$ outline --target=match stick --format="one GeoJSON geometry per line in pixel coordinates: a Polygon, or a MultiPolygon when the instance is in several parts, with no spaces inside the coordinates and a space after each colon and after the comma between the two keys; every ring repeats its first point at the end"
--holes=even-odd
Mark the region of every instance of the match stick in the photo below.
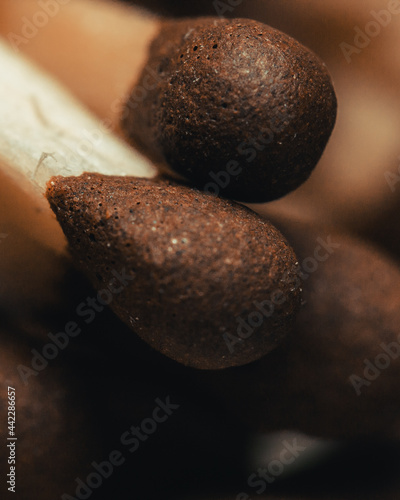
{"type": "MultiPolygon", "coordinates": [[[[4,43],[0,41],[0,64],[2,68],[0,76],[0,89],[3,97],[0,101],[0,167],[2,174],[26,193],[26,208],[30,214],[34,214],[40,227],[51,226],[56,228],[54,217],[43,195],[47,181],[54,175],[79,175],[84,172],[99,172],[110,175],[132,175],[142,177],[152,177],[155,171],[151,163],[111,133],[74,98],[55,81],[20,55],[16,54],[4,43]]],[[[43,233],[43,243],[47,245],[50,241],[43,233]]]]}
{"type": "Polygon", "coordinates": [[[157,19],[138,10],[107,2],[69,0],[65,5],[56,4],[57,0],[39,3],[44,12],[38,11],[36,2],[23,0],[18,6],[9,8],[7,27],[2,30],[16,50],[24,50],[60,78],[115,131],[119,131],[120,119],[126,139],[134,146],[139,146],[162,170],[186,179],[200,189],[245,202],[264,202],[284,196],[307,180],[325,148],[336,120],[336,98],[327,68],[318,57],[291,37],[262,23],[246,19],[195,18],[182,21],[157,19]],[[56,6],[57,14],[50,14],[49,3],[56,6]]]}

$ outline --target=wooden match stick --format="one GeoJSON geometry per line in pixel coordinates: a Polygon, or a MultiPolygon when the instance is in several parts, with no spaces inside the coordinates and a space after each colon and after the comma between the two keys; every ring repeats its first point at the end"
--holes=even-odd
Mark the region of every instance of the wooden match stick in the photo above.
{"type": "Polygon", "coordinates": [[[124,133],[131,143],[142,147],[143,151],[170,173],[183,177],[201,189],[246,202],[268,201],[283,196],[303,183],[316,165],[327,143],[336,119],[336,98],[326,66],[314,54],[292,38],[264,24],[245,19],[196,18],[183,21],[155,19],[138,10],[103,2],[71,0],[64,5],[58,5],[58,15],[52,15],[37,10],[36,2],[24,0],[8,13],[8,31],[6,35],[15,48],[24,50],[60,78],[116,131],[121,116],[124,133]],[[30,39],[22,40],[19,33],[30,39]]]}
{"type": "Polygon", "coordinates": [[[32,217],[31,224],[52,229],[39,233],[44,244],[58,250],[65,248],[65,242],[55,221],[47,202],[43,196],[46,183],[54,175],[79,175],[83,172],[102,172],[106,174],[122,175],[126,174],[144,177],[151,177],[155,171],[150,162],[130,148],[112,134],[75,99],[56,82],[20,55],[16,54],[6,44],[0,42],[0,64],[3,69],[0,75],[0,90],[3,97],[0,101],[0,167],[3,179],[8,179],[20,189],[24,190],[28,196],[18,198],[20,202],[26,199],[26,209],[32,217]],[[59,238],[52,238],[52,233],[59,234],[59,238]]]}

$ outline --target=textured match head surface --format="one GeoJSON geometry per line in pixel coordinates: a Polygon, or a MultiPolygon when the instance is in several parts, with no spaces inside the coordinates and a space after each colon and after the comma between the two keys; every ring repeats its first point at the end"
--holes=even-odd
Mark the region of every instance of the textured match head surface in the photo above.
{"type": "Polygon", "coordinates": [[[230,408],[241,415],[248,422],[265,431],[290,429],[329,439],[348,439],[368,436],[393,437],[398,435],[400,421],[397,409],[400,391],[400,330],[400,270],[397,264],[365,243],[337,233],[331,229],[282,219],[276,223],[296,250],[301,270],[298,277],[302,282],[304,305],[297,317],[293,335],[289,341],[265,357],[250,365],[212,374],[211,387],[218,387],[218,398],[226,398],[230,408]]]}
{"type": "Polygon", "coordinates": [[[47,197],[68,239],[73,254],[98,290],[110,288],[119,289],[118,293],[111,292],[110,306],[133,330],[153,347],[175,360],[197,368],[221,368],[244,364],[259,358],[277,346],[291,328],[299,305],[300,289],[287,285],[296,269],[296,259],[294,253],[282,235],[268,222],[249,210],[233,202],[215,197],[167,180],[155,180],[83,174],[79,177],[55,177],[48,184],[47,197]],[[127,275],[126,280],[117,277],[127,275]]]}
{"type": "Polygon", "coordinates": [[[321,60],[305,47],[285,34],[266,25],[249,19],[226,19],[200,18],[165,23],[152,45],[148,62],[126,105],[122,118],[122,127],[128,139],[140,146],[154,159],[186,178],[200,189],[242,201],[261,202],[281,197],[297,187],[307,179],[318,161],[327,143],[336,119],[336,98],[329,74],[321,60]]]}

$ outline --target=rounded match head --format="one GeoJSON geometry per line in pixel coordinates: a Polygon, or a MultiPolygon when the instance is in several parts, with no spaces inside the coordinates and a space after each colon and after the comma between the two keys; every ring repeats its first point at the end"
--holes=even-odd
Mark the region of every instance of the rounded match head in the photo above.
{"type": "Polygon", "coordinates": [[[244,202],[262,202],[279,198],[296,188],[308,178],[321,156],[333,129],[336,117],[336,98],[330,77],[324,64],[315,54],[287,35],[262,23],[247,19],[230,19],[200,18],[181,21],[165,22],[151,47],[149,59],[138,82],[132,90],[121,119],[124,133],[131,142],[139,146],[166,169],[185,178],[200,189],[244,202]]]}

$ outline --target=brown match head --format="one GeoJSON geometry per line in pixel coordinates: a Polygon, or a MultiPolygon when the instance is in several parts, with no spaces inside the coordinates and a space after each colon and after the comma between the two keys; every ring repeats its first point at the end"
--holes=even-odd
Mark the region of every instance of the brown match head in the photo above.
{"type": "Polygon", "coordinates": [[[292,286],[297,259],[285,239],[271,224],[250,210],[235,203],[209,195],[171,181],[83,174],[79,177],[54,177],[48,184],[47,197],[69,241],[72,253],[103,298],[125,323],[153,347],[171,358],[189,366],[206,369],[217,369],[249,363],[274,349],[290,331],[300,302],[300,289],[292,286]]]}
{"type": "Polygon", "coordinates": [[[262,202],[278,198],[295,189],[307,179],[323,153],[336,119],[336,98],[330,77],[323,62],[309,50],[285,34],[264,24],[248,19],[230,19],[201,18],[181,21],[165,22],[152,45],[148,62],[126,105],[122,118],[122,127],[127,138],[133,143],[142,147],[153,159],[191,182],[200,189],[241,201],[262,202]]]}
{"type": "Polygon", "coordinates": [[[248,366],[210,374],[208,382],[217,392],[219,400],[225,399],[230,409],[241,416],[248,423],[265,432],[289,429],[328,439],[354,439],[369,436],[393,439],[399,436],[400,420],[397,410],[400,391],[400,270],[398,264],[366,243],[338,233],[331,228],[303,221],[295,221],[279,216],[274,220],[297,252],[300,267],[299,278],[302,283],[304,304],[297,317],[292,338],[267,356],[248,366]]]}

